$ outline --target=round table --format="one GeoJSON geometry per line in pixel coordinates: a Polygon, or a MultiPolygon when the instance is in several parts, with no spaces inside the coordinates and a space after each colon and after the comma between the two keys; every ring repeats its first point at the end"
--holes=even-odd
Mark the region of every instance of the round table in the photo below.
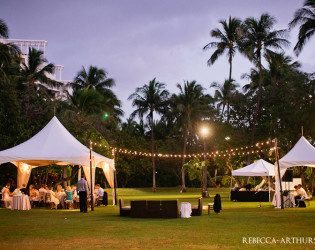
{"type": "Polygon", "coordinates": [[[182,202],[180,205],[180,217],[183,218],[190,218],[191,216],[192,211],[191,204],[188,202],[182,202]]]}
{"type": "Polygon", "coordinates": [[[28,195],[15,195],[12,197],[11,210],[30,210],[31,208],[31,207],[28,195]]]}

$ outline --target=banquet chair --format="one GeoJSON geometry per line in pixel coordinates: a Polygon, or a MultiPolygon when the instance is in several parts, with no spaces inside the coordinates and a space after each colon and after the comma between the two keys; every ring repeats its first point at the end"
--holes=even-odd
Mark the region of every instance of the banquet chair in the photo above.
{"type": "Polygon", "coordinates": [[[130,216],[131,208],[130,206],[124,206],[124,201],[121,199],[119,199],[120,215],[121,216],[130,216]]]}
{"type": "Polygon", "coordinates": [[[45,203],[48,204],[49,208],[53,208],[54,206],[54,202],[51,201],[51,194],[50,193],[46,193],[46,196],[45,203]]]}
{"type": "Polygon", "coordinates": [[[40,193],[39,191],[39,202],[41,205],[45,205],[46,192],[41,191],[40,193]]]}
{"type": "Polygon", "coordinates": [[[73,209],[73,201],[69,200],[67,200],[65,201],[66,205],[65,208],[68,209],[73,209]]]}
{"type": "Polygon", "coordinates": [[[196,206],[192,206],[192,214],[190,215],[195,216],[200,216],[202,215],[203,203],[203,199],[201,196],[198,200],[198,205],[196,206]]]}

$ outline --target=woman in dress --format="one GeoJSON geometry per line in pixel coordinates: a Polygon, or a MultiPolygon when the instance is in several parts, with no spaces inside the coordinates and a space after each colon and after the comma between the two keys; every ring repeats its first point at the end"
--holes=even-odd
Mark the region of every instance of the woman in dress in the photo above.
{"type": "Polygon", "coordinates": [[[12,193],[10,193],[10,184],[9,182],[3,192],[3,200],[6,208],[11,208],[12,198],[12,193]]]}

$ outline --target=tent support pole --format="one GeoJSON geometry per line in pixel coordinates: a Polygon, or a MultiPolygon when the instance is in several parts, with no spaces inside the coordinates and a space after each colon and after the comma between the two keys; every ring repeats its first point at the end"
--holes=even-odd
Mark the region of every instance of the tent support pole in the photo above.
{"type": "Polygon", "coordinates": [[[232,181],[232,174],[231,172],[231,177],[230,186],[229,199],[231,202],[231,195],[232,181]]]}
{"type": "Polygon", "coordinates": [[[269,203],[270,201],[270,176],[268,174],[268,181],[269,189],[268,187],[269,193],[269,203]]]}
{"type": "Polygon", "coordinates": [[[284,209],[283,191],[282,190],[281,176],[280,171],[279,160],[278,151],[277,142],[277,138],[275,138],[275,155],[277,164],[278,174],[280,188],[281,204],[281,209],[284,209]]]}
{"type": "Polygon", "coordinates": [[[90,180],[91,186],[90,184],[91,198],[91,211],[94,211],[94,204],[93,189],[93,180],[92,165],[92,144],[91,140],[89,141],[90,145],[90,180]]]}

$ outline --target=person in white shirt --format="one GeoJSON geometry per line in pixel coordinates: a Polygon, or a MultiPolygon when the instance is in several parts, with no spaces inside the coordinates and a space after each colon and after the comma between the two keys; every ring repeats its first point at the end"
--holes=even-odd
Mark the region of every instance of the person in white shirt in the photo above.
{"type": "Polygon", "coordinates": [[[96,199],[98,200],[102,200],[104,195],[104,191],[100,186],[100,184],[96,184],[95,187],[95,191],[94,191],[96,199]]]}
{"type": "Polygon", "coordinates": [[[57,207],[59,204],[59,198],[58,200],[55,196],[55,192],[53,192],[52,188],[53,190],[52,185],[47,191],[47,195],[50,195],[48,196],[49,198],[48,197],[49,202],[50,202],[54,203],[55,207],[56,210],[57,208],[57,207]]]}
{"type": "Polygon", "coordinates": [[[301,198],[303,198],[307,197],[307,194],[304,188],[303,188],[301,184],[299,184],[298,187],[297,192],[301,198]]]}

